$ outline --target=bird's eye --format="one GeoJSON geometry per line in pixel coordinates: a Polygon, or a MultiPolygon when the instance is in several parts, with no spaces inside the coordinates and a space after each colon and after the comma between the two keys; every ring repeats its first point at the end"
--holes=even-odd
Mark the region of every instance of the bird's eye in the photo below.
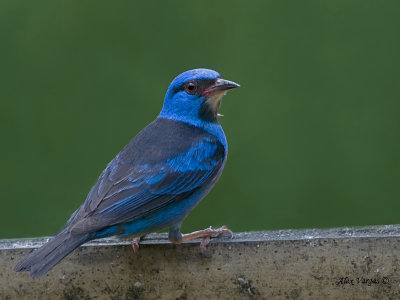
{"type": "Polygon", "coordinates": [[[194,94],[196,92],[197,88],[197,84],[193,82],[188,82],[187,84],[186,82],[185,88],[186,92],[190,94],[194,94]]]}

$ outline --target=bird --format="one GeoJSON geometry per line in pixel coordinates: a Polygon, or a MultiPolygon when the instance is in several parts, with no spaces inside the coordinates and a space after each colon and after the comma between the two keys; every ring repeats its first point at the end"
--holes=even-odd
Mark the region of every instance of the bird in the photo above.
{"type": "Polygon", "coordinates": [[[203,253],[211,237],[226,234],[233,236],[232,232],[225,226],[215,229],[211,227],[186,234],[181,233],[181,224],[189,213],[210,191],[222,174],[228,153],[227,139],[218,120],[222,98],[228,90],[239,87],[237,83],[222,78],[217,71],[201,68],[186,71],[176,77],[168,87],[161,111],[157,117],[134,137],[115,157],[107,166],[91,189],[82,205],[73,213],[63,229],[46,243],[23,258],[14,268],[15,272],[28,271],[33,279],[43,276],[75,249],[88,241],[111,236],[123,237],[133,237],[132,246],[136,252],[139,248],[140,239],[147,234],[165,229],[169,230],[168,237],[171,242],[177,244],[196,238],[202,238],[200,248],[203,253]]]}

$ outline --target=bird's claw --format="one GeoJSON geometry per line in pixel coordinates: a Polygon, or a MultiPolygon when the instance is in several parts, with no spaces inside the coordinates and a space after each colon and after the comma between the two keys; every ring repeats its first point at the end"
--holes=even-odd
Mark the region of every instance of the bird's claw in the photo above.
{"type": "Polygon", "coordinates": [[[202,238],[200,245],[201,254],[202,253],[204,254],[206,250],[206,246],[209,244],[211,237],[216,237],[223,234],[226,234],[233,238],[233,232],[230,230],[225,226],[223,226],[217,229],[213,229],[211,225],[209,228],[191,233],[183,235],[182,237],[182,241],[186,241],[197,238],[202,238]]]}
{"type": "Polygon", "coordinates": [[[233,232],[229,229],[228,230],[227,226],[223,225],[221,228],[217,229],[216,230],[216,231],[220,231],[221,232],[216,234],[218,235],[223,234],[229,235],[231,239],[232,238],[233,240],[234,236],[233,232]]]}
{"type": "Polygon", "coordinates": [[[206,250],[206,247],[209,243],[211,239],[211,237],[217,237],[220,235],[224,234],[229,235],[232,239],[233,237],[233,232],[230,230],[225,226],[225,225],[217,229],[213,229],[212,226],[204,230],[204,234],[203,234],[201,243],[200,244],[200,249],[202,254],[205,254],[206,250]]]}
{"type": "Polygon", "coordinates": [[[213,229],[212,226],[211,226],[203,231],[205,236],[208,235],[211,237],[216,237],[223,234],[229,235],[232,239],[233,237],[233,232],[230,230],[229,230],[225,225],[217,229],[213,229]]]}
{"type": "Polygon", "coordinates": [[[137,238],[133,238],[133,241],[132,239],[131,243],[134,253],[138,253],[139,249],[139,245],[141,238],[142,237],[135,237],[137,238]]]}
{"type": "Polygon", "coordinates": [[[205,254],[207,245],[209,244],[210,240],[210,236],[205,236],[207,237],[203,237],[202,241],[200,243],[200,250],[202,254],[205,254]]]}

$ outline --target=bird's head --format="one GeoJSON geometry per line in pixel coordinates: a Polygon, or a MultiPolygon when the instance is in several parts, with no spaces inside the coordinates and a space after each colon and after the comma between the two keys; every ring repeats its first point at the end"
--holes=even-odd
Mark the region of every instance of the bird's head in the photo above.
{"type": "Polygon", "coordinates": [[[165,98],[163,108],[159,117],[164,117],[194,124],[201,122],[217,122],[218,111],[220,107],[222,98],[229,89],[239,87],[238,84],[221,78],[220,74],[215,71],[207,69],[193,69],[185,72],[179,75],[173,80],[168,89],[165,98]]]}

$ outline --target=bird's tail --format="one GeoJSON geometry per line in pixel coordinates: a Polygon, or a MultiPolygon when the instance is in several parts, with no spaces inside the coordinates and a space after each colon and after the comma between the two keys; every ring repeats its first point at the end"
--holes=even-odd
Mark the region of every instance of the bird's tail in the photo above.
{"type": "Polygon", "coordinates": [[[18,272],[25,271],[29,271],[32,278],[39,278],[50,270],[66,256],[82,244],[90,240],[89,234],[76,235],[72,235],[65,230],[54,237],[48,242],[38,249],[32,252],[22,260],[15,266],[14,271],[18,272]]]}

